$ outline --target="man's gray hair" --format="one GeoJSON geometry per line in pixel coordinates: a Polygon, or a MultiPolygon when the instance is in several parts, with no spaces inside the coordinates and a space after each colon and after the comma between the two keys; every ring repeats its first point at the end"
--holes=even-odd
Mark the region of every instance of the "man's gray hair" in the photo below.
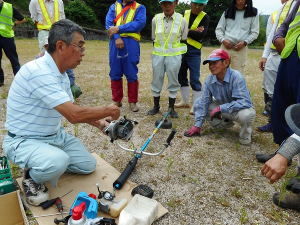
{"type": "Polygon", "coordinates": [[[67,19],[63,19],[61,20],[56,22],[52,25],[50,31],[49,30],[48,44],[49,42],[47,51],[50,55],[56,51],[56,43],[60,40],[66,42],[67,46],[69,46],[73,40],[74,34],[74,32],[78,32],[80,34],[84,37],[85,37],[86,33],[83,28],[82,29],[79,25],[72,21],[67,19]]]}

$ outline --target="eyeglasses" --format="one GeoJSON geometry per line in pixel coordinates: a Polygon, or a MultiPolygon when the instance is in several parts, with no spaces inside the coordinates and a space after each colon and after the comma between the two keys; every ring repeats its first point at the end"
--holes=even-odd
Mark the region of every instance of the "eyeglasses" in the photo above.
{"type": "Polygon", "coordinates": [[[70,43],[72,44],[69,44],[80,48],[82,54],[83,53],[85,52],[85,47],[74,44],[70,43]]]}

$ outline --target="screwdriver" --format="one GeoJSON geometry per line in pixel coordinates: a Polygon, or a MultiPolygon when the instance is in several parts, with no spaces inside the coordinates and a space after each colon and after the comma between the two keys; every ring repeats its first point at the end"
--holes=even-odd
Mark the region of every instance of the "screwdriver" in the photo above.
{"type": "Polygon", "coordinates": [[[62,219],[64,219],[63,212],[63,208],[61,199],[58,197],[55,202],[56,205],[58,210],[61,214],[62,215],[62,219]]]}
{"type": "Polygon", "coordinates": [[[66,195],[72,191],[74,190],[72,188],[71,190],[61,196],[58,197],[50,200],[48,200],[40,204],[44,210],[48,208],[54,204],[55,202],[56,204],[56,199],[57,201],[60,197],[61,198],[66,195]]]}

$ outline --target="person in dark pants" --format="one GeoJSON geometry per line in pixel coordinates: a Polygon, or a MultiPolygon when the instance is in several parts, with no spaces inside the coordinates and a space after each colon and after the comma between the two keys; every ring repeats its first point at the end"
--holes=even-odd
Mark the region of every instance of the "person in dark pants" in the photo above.
{"type": "MultiPolygon", "coordinates": [[[[282,59],[278,71],[277,78],[275,84],[273,99],[271,109],[272,113],[271,116],[273,131],[274,143],[284,145],[284,141],[294,133],[292,129],[288,125],[285,119],[285,112],[288,107],[294,104],[300,103],[300,61],[300,1],[295,1],[295,4],[292,10],[278,29],[273,39],[273,42],[282,59]]],[[[291,179],[287,185],[293,187],[300,187],[300,169],[298,166],[298,173],[296,177],[291,179]]],[[[265,162],[277,155],[276,152],[274,154],[266,155],[262,154],[260,155],[256,155],[257,160],[261,162],[265,162]]],[[[292,157],[288,158],[288,163],[291,165],[292,157]]],[[[299,120],[295,122],[299,122],[299,120]]]]}
{"type": "MultiPolygon", "coordinates": [[[[203,38],[206,34],[208,29],[210,18],[203,10],[208,1],[209,0],[191,0],[191,10],[186,10],[181,13],[188,22],[188,37],[187,41],[183,41],[183,43],[187,44],[187,51],[182,57],[182,61],[180,70],[178,76],[178,80],[181,86],[180,90],[181,92],[181,102],[174,105],[175,108],[179,108],[184,107],[188,108],[189,106],[190,89],[189,84],[187,70],[189,70],[190,74],[190,84],[193,91],[193,104],[199,96],[201,91],[202,86],[200,80],[200,74],[201,52],[203,38]]],[[[193,107],[191,107],[190,114],[193,114],[193,107]]]]}
{"type": "Polygon", "coordinates": [[[15,44],[14,39],[14,33],[13,28],[17,25],[26,22],[26,19],[14,8],[13,8],[11,4],[4,2],[0,0],[0,12],[1,10],[0,17],[0,87],[4,85],[4,72],[2,68],[1,62],[2,58],[2,49],[9,60],[12,66],[13,71],[14,75],[16,75],[20,68],[20,66],[15,44]],[[17,20],[13,23],[13,18],[17,20]]]}

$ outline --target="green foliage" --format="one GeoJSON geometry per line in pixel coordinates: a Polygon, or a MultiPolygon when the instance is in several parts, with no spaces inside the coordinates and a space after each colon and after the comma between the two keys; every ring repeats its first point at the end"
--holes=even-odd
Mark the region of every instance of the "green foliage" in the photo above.
{"type": "Polygon", "coordinates": [[[183,12],[183,11],[191,9],[190,8],[190,4],[180,2],[176,7],[175,11],[179,13],[183,12]]]}
{"type": "Polygon", "coordinates": [[[266,24],[265,19],[266,21],[266,15],[261,15],[260,13],[259,17],[260,25],[259,35],[258,38],[250,45],[259,46],[263,46],[266,41],[266,24]]]}
{"type": "Polygon", "coordinates": [[[21,14],[24,11],[28,12],[29,6],[29,4],[30,0],[5,0],[5,2],[12,4],[14,8],[16,8],[19,12],[19,9],[21,14]]]}
{"type": "Polygon", "coordinates": [[[95,13],[94,13],[93,9],[86,5],[81,1],[80,0],[76,0],[74,1],[68,1],[66,5],[65,6],[65,10],[66,18],[67,18],[77,23],[82,26],[92,28],[97,28],[99,27],[99,23],[95,13]]]}
{"type": "Polygon", "coordinates": [[[208,14],[210,18],[210,22],[208,30],[206,36],[205,40],[206,38],[207,43],[214,45],[220,45],[219,41],[216,39],[215,30],[220,19],[223,13],[229,6],[232,1],[233,0],[215,0],[213,1],[208,1],[207,5],[205,6],[203,11],[207,13],[208,14]]]}

